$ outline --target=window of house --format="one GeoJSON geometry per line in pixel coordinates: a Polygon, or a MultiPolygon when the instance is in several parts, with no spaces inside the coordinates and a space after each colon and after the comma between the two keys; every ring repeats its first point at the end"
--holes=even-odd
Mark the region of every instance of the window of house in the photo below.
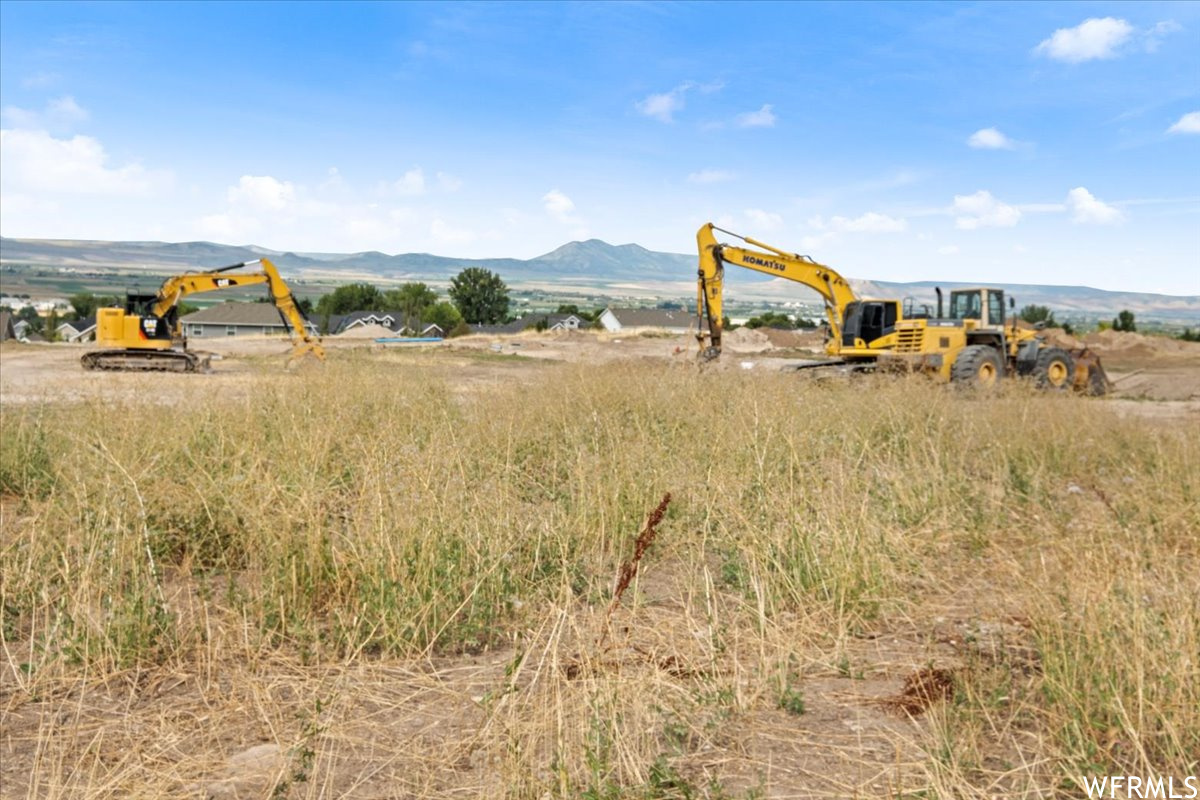
{"type": "Polygon", "coordinates": [[[235,336],[237,332],[236,326],[229,325],[231,326],[226,326],[226,336],[235,336]]]}
{"type": "Polygon", "coordinates": [[[190,335],[196,337],[201,337],[204,333],[204,329],[203,325],[197,324],[192,326],[190,335]]]}

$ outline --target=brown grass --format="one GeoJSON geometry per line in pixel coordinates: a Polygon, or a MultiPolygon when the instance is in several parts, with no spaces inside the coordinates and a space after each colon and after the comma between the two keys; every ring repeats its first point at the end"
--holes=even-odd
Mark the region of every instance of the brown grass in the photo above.
{"type": "Polygon", "coordinates": [[[807,385],[793,376],[628,364],[605,367],[496,365],[496,380],[467,392],[436,358],[349,353],[322,372],[293,376],[265,369],[237,396],[190,395],[175,403],[37,403],[5,410],[0,425],[0,601],[3,605],[0,674],[0,793],[5,797],[186,797],[243,781],[254,796],[313,797],[1053,796],[1086,774],[1195,774],[1200,758],[1199,606],[1200,436],[1194,428],[1119,419],[1099,400],[1038,395],[1016,386],[997,398],[968,397],[918,381],[807,385]],[[933,702],[914,720],[883,708],[918,670],[954,675],[954,691],[912,692],[933,702]],[[635,560],[615,607],[630,535],[667,490],[673,499],[650,556],[635,560]],[[269,775],[239,776],[229,757],[261,743],[279,747],[269,775]]]}

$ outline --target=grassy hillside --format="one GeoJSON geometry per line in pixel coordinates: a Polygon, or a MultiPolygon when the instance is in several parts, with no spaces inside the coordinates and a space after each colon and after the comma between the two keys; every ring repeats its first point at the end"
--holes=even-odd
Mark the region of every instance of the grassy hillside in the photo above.
{"type": "Polygon", "coordinates": [[[1121,418],[1098,400],[1040,395],[1019,386],[996,398],[973,397],[922,382],[800,383],[794,376],[631,364],[528,369],[485,385],[466,384],[434,358],[343,353],[320,371],[292,376],[264,368],[244,394],[197,392],[168,407],[138,393],[122,404],[91,402],[6,408],[0,423],[4,531],[0,543],[5,797],[174,796],[215,779],[229,754],[265,741],[280,748],[264,791],[283,797],[754,797],[775,796],[966,797],[1077,796],[1080,775],[1194,775],[1200,767],[1200,541],[1200,432],[1121,418]],[[630,589],[612,606],[615,580],[648,516],[671,493],[630,589]]]}

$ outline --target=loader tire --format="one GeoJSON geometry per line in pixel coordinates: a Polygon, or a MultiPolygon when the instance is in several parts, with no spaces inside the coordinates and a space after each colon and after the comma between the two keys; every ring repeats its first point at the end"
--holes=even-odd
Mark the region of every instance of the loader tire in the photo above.
{"type": "Polygon", "coordinates": [[[1074,360],[1065,350],[1055,347],[1047,347],[1039,351],[1033,372],[1035,384],[1038,388],[1050,391],[1065,391],[1071,389],[1074,383],[1075,367],[1074,360]]]}
{"type": "Polygon", "coordinates": [[[998,386],[1004,374],[1003,363],[999,352],[993,347],[986,345],[971,345],[964,348],[959,354],[951,368],[951,382],[966,387],[974,387],[992,389],[998,386]]]}

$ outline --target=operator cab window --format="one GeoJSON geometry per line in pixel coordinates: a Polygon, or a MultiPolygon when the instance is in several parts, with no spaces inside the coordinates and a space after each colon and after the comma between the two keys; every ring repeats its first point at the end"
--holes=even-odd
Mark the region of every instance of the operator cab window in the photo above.
{"type": "Polygon", "coordinates": [[[977,291],[951,293],[950,318],[956,320],[975,319],[982,319],[982,306],[981,293],[977,291]]]}
{"type": "Polygon", "coordinates": [[[1003,293],[996,291],[989,291],[988,296],[988,326],[1002,326],[1004,323],[1004,306],[1003,293]]]}

